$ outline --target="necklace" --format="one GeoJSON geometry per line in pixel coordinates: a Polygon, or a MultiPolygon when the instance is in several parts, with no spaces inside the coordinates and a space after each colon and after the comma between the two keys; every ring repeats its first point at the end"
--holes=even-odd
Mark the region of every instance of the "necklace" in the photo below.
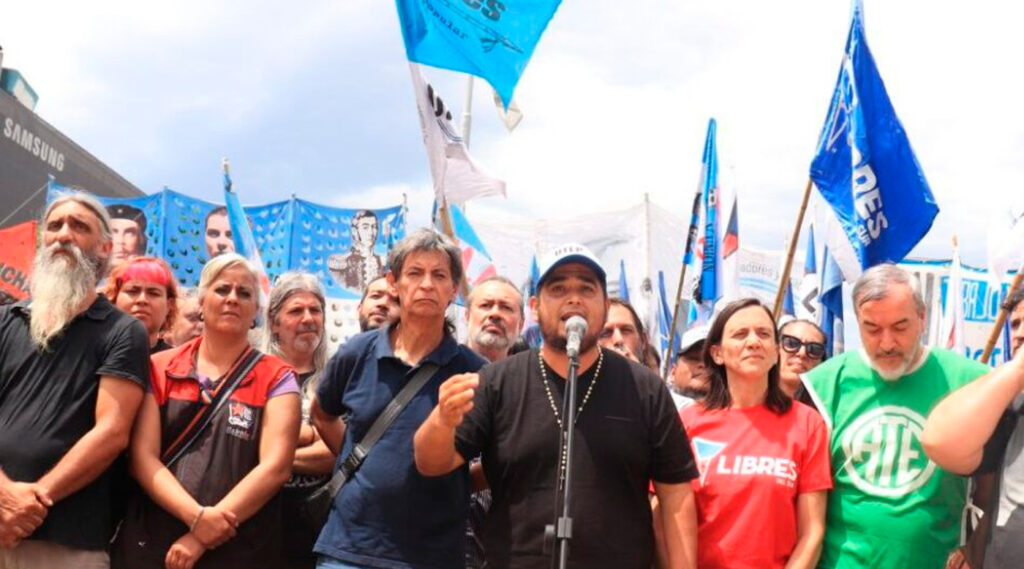
{"type": "MultiPolygon", "coordinates": [[[[543,383],[548,400],[560,431],[563,429],[563,423],[549,385],[549,380],[547,376],[546,369],[540,350],[538,350],[538,359],[543,383]]],[[[600,374],[603,361],[603,350],[599,349],[599,355],[593,378],[590,383],[584,396],[583,400],[578,408],[574,424],[577,424],[598,380],[600,374]]],[[[562,445],[559,470],[559,484],[564,484],[568,452],[568,441],[564,441],[562,445]]]]}

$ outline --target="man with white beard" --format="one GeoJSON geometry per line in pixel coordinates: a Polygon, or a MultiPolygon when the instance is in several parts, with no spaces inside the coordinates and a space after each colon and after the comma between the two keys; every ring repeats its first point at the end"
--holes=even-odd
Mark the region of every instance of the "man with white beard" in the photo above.
{"type": "Polygon", "coordinates": [[[468,331],[467,346],[492,363],[505,358],[520,332],[524,318],[523,299],[519,289],[507,277],[493,276],[477,284],[469,294],[467,315],[468,331]]]}
{"type": "Polygon", "coordinates": [[[70,193],[53,200],[42,219],[42,242],[34,262],[30,299],[0,309],[0,569],[56,567],[94,568],[110,566],[106,550],[113,528],[111,463],[127,446],[131,429],[149,377],[148,338],[141,321],[119,311],[95,289],[106,269],[112,248],[109,217],[104,207],[85,193],[70,193]]]}
{"type": "Polygon", "coordinates": [[[939,467],[925,456],[921,436],[927,414],[942,397],[989,371],[985,365],[948,350],[926,347],[921,343],[925,327],[925,306],[917,280],[898,266],[886,263],[869,268],[856,282],[851,294],[864,349],[837,355],[804,374],[801,379],[829,429],[834,488],[829,497],[820,568],[867,567],[886,569],[923,569],[943,566],[950,551],[959,544],[961,513],[966,500],[966,480],[939,467]]]}

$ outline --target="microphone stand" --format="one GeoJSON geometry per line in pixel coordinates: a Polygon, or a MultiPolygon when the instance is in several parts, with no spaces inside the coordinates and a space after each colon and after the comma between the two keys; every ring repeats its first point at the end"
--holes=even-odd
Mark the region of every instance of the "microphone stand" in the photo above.
{"type": "Polygon", "coordinates": [[[564,450],[565,458],[564,479],[557,480],[555,492],[556,516],[555,525],[546,527],[546,533],[554,538],[557,555],[552,557],[552,567],[558,569],[567,569],[570,541],[572,537],[573,521],[570,515],[573,456],[577,409],[577,379],[579,364],[579,355],[569,354],[568,385],[563,397],[563,416],[565,420],[560,433],[559,456],[564,450]],[[557,512],[561,506],[560,516],[557,512]]]}

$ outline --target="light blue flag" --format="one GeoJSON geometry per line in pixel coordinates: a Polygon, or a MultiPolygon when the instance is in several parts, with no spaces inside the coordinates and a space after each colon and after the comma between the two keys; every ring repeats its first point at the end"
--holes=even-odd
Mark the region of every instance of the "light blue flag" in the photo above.
{"type": "Polygon", "coordinates": [[[620,272],[618,285],[619,287],[618,296],[623,300],[630,303],[630,299],[628,285],[624,263],[624,259],[620,259],[620,272]]]}
{"type": "Polygon", "coordinates": [[[792,284],[787,281],[786,291],[783,300],[782,315],[795,316],[795,309],[794,296],[792,290],[792,284]]]}
{"type": "Polygon", "coordinates": [[[897,262],[903,259],[928,231],[939,210],[901,124],[891,104],[865,38],[860,0],[855,0],[851,25],[841,68],[829,111],[819,139],[817,151],[810,168],[810,176],[825,200],[833,209],[862,269],[887,261],[897,262]]]}
{"type": "MultiPolygon", "coordinates": [[[[251,265],[256,269],[260,288],[259,292],[260,306],[267,306],[270,292],[270,281],[252,230],[244,210],[233,187],[225,160],[224,175],[224,191],[227,214],[231,228],[233,239],[237,253],[249,260],[251,265]]],[[[257,314],[256,321],[257,325],[263,325],[263,313],[257,314]]]]}
{"type": "Polygon", "coordinates": [[[460,208],[454,204],[448,204],[453,232],[462,253],[462,262],[467,285],[472,288],[489,278],[497,275],[497,270],[483,243],[460,208]]]}
{"type": "MultiPolygon", "coordinates": [[[[668,346],[671,328],[672,311],[667,300],[667,296],[663,271],[658,270],[658,291],[659,295],[658,304],[658,319],[660,347],[659,353],[664,353],[668,346]]],[[[672,361],[680,340],[680,338],[677,334],[675,344],[671,353],[667,354],[666,361],[672,361]]]]}
{"type": "Polygon", "coordinates": [[[844,333],[842,285],[843,279],[838,265],[826,247],[824,251],[820,299],[821,303],[821,316],[820,325],[826,335],[826,350],[829,357],[842,353],[844,342],[844,333]]]}
{"type": "Polygon", "coordinates": [[[816,263],[816,252],[814,236],[814,230],[813,225],[809,227],[808,233],[808,237],[804,268],[804,274],[817,274],[816,263]]]}
{"type": "Polygon", "coordinates": [[[719,193],[717,172],[718,168],[716,144],[716,121],[712,117],[709,121],[702,163],[703,179],[703,192],[702,196],[704,212],[703,243],[703,252],[699,287],[695,296],[698,302],[710,310],[721,296],[719,288],[722,265],[719,247],[721,241],[718,231],[719,193]]]}
{"type": "Polygon", "coordinates": [[[408,60],[423,64],[467,73],[486,79],[499,95],[506,107],[511,103],[514,90],[542,34],[560,4],[560,0],[396,0],[408,60]]]}

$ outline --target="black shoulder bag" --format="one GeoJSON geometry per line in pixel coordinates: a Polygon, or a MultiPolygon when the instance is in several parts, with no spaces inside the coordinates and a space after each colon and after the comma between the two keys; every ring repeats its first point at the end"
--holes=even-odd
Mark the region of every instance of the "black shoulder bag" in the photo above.
{"type": "Polygon", "coordinates": [[[322,527],[326,520],[334,498],[343,486],[359,468],[364,461],[368,453],[394,421],[412,398],[434,374],[438,368],[437,363],[427,362],[422,364],[410,380],[389,403],[377,418],[362,439],[352,449],[342,462],[341,466],[332,476],[329,482],[317,490],[307,498],[307,513],[316,527],[322,527]]]}

